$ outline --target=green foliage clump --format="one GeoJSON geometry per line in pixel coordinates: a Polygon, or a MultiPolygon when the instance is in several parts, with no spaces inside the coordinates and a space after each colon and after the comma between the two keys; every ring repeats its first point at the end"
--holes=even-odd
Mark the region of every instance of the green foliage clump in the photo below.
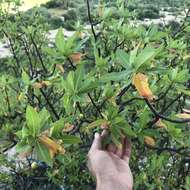
{"type": "MultiPolygon", "coordinates": [[[[0,9],[0,30],[1,36],[4,36],[9,43],[12,56],[8,58],[1,60],[0,93],[1,100],[0,104],[1,144],[1,152],[3,156],[12,147],[16,145],[17,157],[24,154],[28,161],[19,168],[11,166],[13,172],[0,178],[1,184],[8,183],[12,189],[20,189],[24,179],[24,187],[32,185],[33,189],[48,185],[52,188],[59,186],[72,189],[93,189],[95,182],[89,175],[86,165],[86,156],[93,139],[93,134],[102,130],[100,126],[103,122],[108,127],[109,135],[108,141],[120,146],[121,137],[125,136],[131,139],[133,146],[131,162],[131,166],[135,181],[134,189],[172,189],[176,190],[189,188],[189,162],[190,144],[189,140],[190,104],[190,67],[189,62],[190,36],[190,23],[187,17],[174,33],[167,25],[161,29],[154,25],[146,27],[131,24],[135,14],[127,9],[126,1],[117,1],[115,8],[104,4],[87,6],[90,29],[86,29],[79,21],[73,36],[66,38],[64,34],[64,30],[60,28],[56,36],[54,45],[50,47],[47,37],[49,26],[41,13],[33,9],[28,17],[24,14],[16,13],[11,18],[5,10],[0,9]]],[[[1,165],[7,167],[8,159],[1,159],[1,165]]],[[[74,20],[78,20],[78,14],[69,16],[74,20]]]]}

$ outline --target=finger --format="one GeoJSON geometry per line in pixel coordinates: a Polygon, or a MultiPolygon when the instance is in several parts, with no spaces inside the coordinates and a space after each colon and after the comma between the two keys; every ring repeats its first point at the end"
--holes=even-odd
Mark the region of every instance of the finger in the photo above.
{"type": "Polygon", "coordinates": [[[109,144],[107,148],[107,151],[115,154],[116,150],[117,150],[115,145],[113,144],[109,144]]]}
{"type": "Polygon", "coordinates": [[[109,133],[108,130],[104,129],[101,134],[101,139],[105,138],[109,133]]]}
{"type": "Polygon", "coordinates": [[[125,138],[125,142],[124,143],[125,147],[124,150],[123,159],[129,163],[130,158],[131,154],[131,141],[127,138],[125,138]]]}
{"type": "Polygon", "coordinates": [[[122,158],[123,152],[122,148],[117,148],[117,149],[115,153],[118,157],[122,158]]]}
{"type": "Polygon", "coordinates": [[[102,148],[101,139],[101,137],[99,133],[95,133],[94,138],[92,145],[90,149],[90,153],[91,151],[100,150],[102,148]]]}

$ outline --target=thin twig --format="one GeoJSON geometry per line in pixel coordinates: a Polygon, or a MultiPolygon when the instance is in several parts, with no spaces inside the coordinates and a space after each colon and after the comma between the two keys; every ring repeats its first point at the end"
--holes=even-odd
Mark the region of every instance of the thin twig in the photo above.
{"type": "Polygon", "coordinates": [[[176,120],[168,118],[167,117],[163,115],[158,112],[157,111],[147,99],[144,99],[148,106],[155,116],[164,120],[174,123],[180,123],[178,124],[186,123],[190,122],[190,119],[177,120],[176,118],[176,120]]]}

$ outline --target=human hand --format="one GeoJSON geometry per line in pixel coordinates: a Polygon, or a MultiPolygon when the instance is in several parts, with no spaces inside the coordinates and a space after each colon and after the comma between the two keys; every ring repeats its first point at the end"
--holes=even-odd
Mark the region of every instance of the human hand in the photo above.
{"type": "Polygon", "coordinates": [[[101,135],[97,133],[95,135],[94,140],[88,155],[89,159],[88,162],[88,166],[93,175],[96,177],[97,183],[97,190],[128,190],[132,190],[133,184],[133,178],[129,165],[130,156],[131,152],[131,145],[128,139],[126,138],[122,140],[122,147],[121,149],[117,148],[114,144],[110,144],[105,150],[103,150],[102,145],[102,141],[105,136],[105,130],[101,135]]]}

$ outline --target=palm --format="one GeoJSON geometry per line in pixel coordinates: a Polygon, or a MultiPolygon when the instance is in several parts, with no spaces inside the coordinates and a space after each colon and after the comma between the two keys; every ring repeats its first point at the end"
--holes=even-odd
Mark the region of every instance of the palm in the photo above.
{"type": "Polygon", "coordinates": [[[126,138],[122,143],[122,147],[121,149],[117,148],[114,144],[110,144],[105,150],[102,149],[101,144],[101,143],[97,141],[97,144],[93,144],[89,153],[91,154],[89,162],[90,161],[89,165],[91,170],[94,175],[105,176],[109,177],[109,175],[115,176],[120,180],[121,184],[125,184],[129,187],[133,187],[133,179],[131,171],[129,166],[129,162],[131,150],[131,146],[129,141],[126,138]]]}

